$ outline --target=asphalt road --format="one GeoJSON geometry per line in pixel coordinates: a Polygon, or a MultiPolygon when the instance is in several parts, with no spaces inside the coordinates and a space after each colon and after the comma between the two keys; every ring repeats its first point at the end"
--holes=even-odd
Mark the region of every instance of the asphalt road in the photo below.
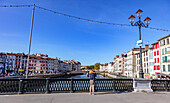
{"type": "Polygon", "coordinates": [[[104,92],[106,93],[96,93],[96,95],[90,95],[87,93],[67,93],[49,94],[32,94],[14,95],[0,95],[0,103],[169,103],[170,101],[170,94],[169,92],[153,93],[108,93],[104,92]]]}

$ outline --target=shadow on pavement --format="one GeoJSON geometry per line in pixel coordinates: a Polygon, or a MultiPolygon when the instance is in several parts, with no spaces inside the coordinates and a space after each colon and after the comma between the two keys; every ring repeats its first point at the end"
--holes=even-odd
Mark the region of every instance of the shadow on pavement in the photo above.
{"type": "Polygon", "coordinates": [[[96,91],[95,95],[100,95],[113,94],[117,94],[128,93],[132,93],[130,92],[107,92],[97,93],[96,91]]]}

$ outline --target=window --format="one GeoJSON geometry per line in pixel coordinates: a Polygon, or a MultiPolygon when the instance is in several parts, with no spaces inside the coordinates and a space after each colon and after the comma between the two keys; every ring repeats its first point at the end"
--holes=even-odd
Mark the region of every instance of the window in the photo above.
{"type": "Polygon", "coordinates": [[[154,46],[153,44],[153,48],[154,50],[154,46]]]}
{"type": "Polygon", "coordinates": [[[165,71],[165,65],[163,65],[163,71],[165,71]]]}
{"type": "Polygon", "coordinates": [[[157,52],[157,55],[159,55],[159,49],[157,52]]]}
{"type": "Polygon", "coordinates": [[[170,62],[170,55],[168,55],[167,60],[167,62],[170,62]]]}
{"type": "Polygon", "coordinates": [[[162,55],[164,55],[164,49],[162,49],[162,55]]]}
{"type": "Polygon", "coordinates": [[[170,47],[167,47],[167,52],[169,55],[170,51],[170,47]]]}
{"type": "Polygon", "coordinates": [[[162,60],[163,64],[165,59],[164,58],[166,57],[162,57],[162,60]]]}
{"type": "Polygon", "coordinates": [[[162,45],[165,45],[165,40],[163,40],[162,45]]]}
{"type": "Polygon", "coordinates": [[[164,62],[162,63],[167,62],[167,56],[163,56],[165,57],[162,57],[162,62],[164,62]]]}
{"type": "Polygon", "coordinates": [[[125,68],[125,71],[127,71],[127,68],[125,68]]]}
{"type": "Polygon", "coordinates": [[[169,44],[169,37],[167,40],[167,44],[169,44]]]}
{"type": "Polygon", "coordinates": [[[168,65],[168,71],[170,71],[170,65],[168,65]]]}
{"type": "Polygon", "coordinates": [[[165,54],[167,54],[167,48],[165,48],[165,54]]]}
{"type": "Polygon", "coordinates": [[[149,58],[152,59],[153,59],[153,52],[150,52],[149,54],[149,58]]]}
{"type": "Polygon", "coordinates": [[[167,62],[167,56],[165,56],[165,62],[167,62]]]}

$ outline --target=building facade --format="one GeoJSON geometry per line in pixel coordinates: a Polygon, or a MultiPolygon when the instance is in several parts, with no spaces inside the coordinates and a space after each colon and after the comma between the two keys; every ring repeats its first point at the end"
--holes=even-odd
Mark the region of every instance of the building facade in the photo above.
{"type": "Polygon", "coordinates": [[[138,53],[139,53],[139,48],[135,48],[131,49],[131,50],[127,52],[127,64],[126,68],[127,66],[127,71],[125,73],[126,76],[131,77],[135,77],[135,73],[137,72],[136,69],[136,58],[135,54],[138,53]]]}
{"type": "MultiPolygon", "coordinates": [[[[59,59],[59,60],[56,58],[51,58],[47,56],[49,55],[39,54],[33,54],[31,55],[30,55],[28,68],[28,72],[33,73],[42,73],[53,72],[61,70],[68,71],[80,71],[81,69],[81,63],[78,61],[71,60],[67,61],[63,61],[59,59]]],[[[21,72],[25,72],[27,68],[27,62],[28,56],[23,53],[0,53],[0,74],[4,69],[6,73],[12,72],[17,73],[23,71],[21,72]]]]}
{"type": "MultiPolygon", "coordinates": [[[[147,73],[149,77],[149,54],[148,56],[149,45],[145,45],[145,50],[142,51],[142,67],[144,75],[144,77],[147,73]]],[[[140,53],[136,53],[135,56],[136,54],[136,70],[135,71],[137,72],[134,73],[135,77],[139,78],[139,74],[140,64],[140,53]]]]}
{"type": "Polygon", "coordinates": [[[169,38],[170,40],[170,35],[166,36],[162,38],[161,38],[157,41],[159,42],[160,54],[160,61],[161,61],[160,65],[161,69],[161,73],[168,74],[170,74],[170,43],[169,38]]]}

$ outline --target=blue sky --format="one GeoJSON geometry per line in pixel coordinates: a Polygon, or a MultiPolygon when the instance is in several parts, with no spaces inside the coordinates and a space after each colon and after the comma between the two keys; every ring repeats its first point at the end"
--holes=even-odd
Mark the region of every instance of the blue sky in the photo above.
{"type": "MultiPolygon", "coordinates": [[[[63,60],[68,60],[73,59],[82,63],[82,65],[91,65],[97,62],[104,63],[113,61],[114,57],[119,54],[129,51],[131,48],[136,47],[136,42],[138,39],[138,27],[129,27],[113,26],[95,23],[88,22],[70,18],[55,14],[46,11],[40,10],[37,7],[35,10],[35,15],[33,32],[31,53],[40,53],[47,54],[51,57],[57,57],[63,60]]],[[[96,20],[101,21],[105,21],[114,23],[118,23],[129,24],[128,17],[132,14],[136,16],[135,14],[138,9],[142,9],[144,11],[143,13],[142,20],[148,16],[152,19],[151,22],[150,27],[154,27],[166,29],[170,29],[170,24],[169,20],[170,16],[170,0],[105,0],[0,0],[0,5],[32,4],[34,3],[39,6],[47,8],[72,15],[96,20]]],[[[28,53],[28,47],[30,31],[32,8],[0,8],[0,52],[21,52],[28,53]]],[[[158,39],[169,34],[170,32],[152,30],[143,28],[142,31],[142,38],[145,43],[149,41],[149,44],[154,43],[158,39]]]]}

